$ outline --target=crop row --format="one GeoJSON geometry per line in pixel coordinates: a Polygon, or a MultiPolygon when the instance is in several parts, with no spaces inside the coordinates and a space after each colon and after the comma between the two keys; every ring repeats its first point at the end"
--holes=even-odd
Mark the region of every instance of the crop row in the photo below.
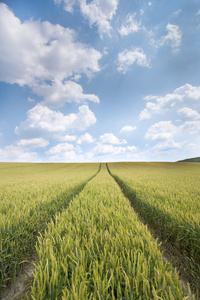
{"type": "Polygon", "coordinates": [[[171,243],[178,251],[182,253],[187,264],[188,271],[197,285],[200,284],[200,184],[200,164],[178,163],[109,163],[108,166],[111,173],[123,190],[126,195],[133,202],[134,206],[140,213],[146,221],[154,227],[162,240],[171,243]]]}
{"type": "Polygon", "coordinates": [[[163,261],[162,255],[156,242],[147,229],[138,219],[129,202],[124,196],[114,179],[108,173],[104,163],[100,171],[69,204],[68,209],[56,216],[55,220],[50,222],[43,236],[39,238],[37,249],[39,259],[34,273],[31,300],[53,299],[153,299],[166,299],[173,300],[194,299],[193,296],[184,296],[182,284],[178,279],[177,273],[169,263],[163,261]]]}
{"type": "Polygon", "coordinates": [[[66,208],[69,204],[70,200],[82,190],[88,180],[98,172],[99,164],[93,164],[88,165],[80,164],[7,164],[2,163],[0,166],[0,290],[9,283],[10,278],[15,277],[17,273],[23,266],[22,262],[32,255],[35,250],[36,241],[39,233],[43,232],[47,226],[47,222],[52,219],[56,213],[66,208]]]}

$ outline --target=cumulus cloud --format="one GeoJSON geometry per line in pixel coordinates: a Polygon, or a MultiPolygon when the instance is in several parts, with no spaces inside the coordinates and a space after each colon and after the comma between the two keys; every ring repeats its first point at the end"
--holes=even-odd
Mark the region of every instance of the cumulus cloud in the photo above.
{"type": "Polygon", "coordinates": [[[200,115],[197,111],[187,107],[184,107],[180,109],[176,112],[185,120],[200,120],[200,115]]]}
{"type": "Polygon", "coordinates": [[[128,154],[135,153],[137,149],[138,148],[133,145],[134,146],[126,146],[128,147],[122,146],[118,146],[111,144],[106,144],[99,142],[98,142],[96,146],[87,154],[89,157],[98,156],[103,156],[112,155],[112,158],[116,156],[119,156],[124,154],[128,154]]]}
{"type": "Polygon", "coordinates": [[[140,30],[140,22],[135,21],[136,13],[134,14],[128,14],[124,23],[119,30],[120,35],[122,36],[126,36],[132,33],[137,32],[140,30]]]}
{"type": "Polygon", "coordinates": [[[146,107],[145,109],[141,111],[140,116],[139,115],[140,120],[149,119],[154,114],[159,114],[163,112],[163,108],[162,105],[158,105],[157,103],[149,102],[147,102],[146,107]]]}
{"type": "Polygon", "coordinates": [[[128,126],[124,126],[120,131],[120,134],[122,134],[135,131],[137,128],[136,126],[132,126],[126,125],[128,126]]]}
{"type": "Polygon", "coordinates": [[[149,67],[149,63],[145,53],[144,52],[141,48],[133,48],[135,49],[131,50],[126,49],[118,54],[118,62],[119,68],[118,66],[118,71],[123,73],[124,75],[134,63],[138,65],[139,66],[145,67],[149,67]]]}
{"type": "Polygon", "coordinates": [[[54,140],[61,142],[72,142],[76,141],[77,137],[74,135],[63,135],[57,134],[59,135],[53,135],[54,140]]]}
{"type": "Polygon", "coordinates": [[[57,145],[51,148],[51,149],[45,152],[49,155],[55,154],[59,154],[64,152],[69,151],[74,149],[74,146],[72,144],[66,143],[61,143],[57,145]]]}
{"type": "Polygon", "coordinates": [[[26,151],[22,148],[18,146],[10,145],[11,146],[6,146],[4,149],[0,148],[0,157],[1,161],[6,162],[38,162],[42,160],[40,160],[37,152],[32,152],[26,151]]]}
{"type": "Polygon", "coordinates": [[[182,144],[176,142],[171,139],[164,141],[157,144],[148,150],[151,150],[149,151],[161,152],[165,151],[169,152],[168,151],[181,148],[182,144]]]}
{"type": "Polygon", "coordinates": [[[79,145],[83,143],[93,143],[95,141],[93,137],[88,133],[85,133],[85,134],[79,137],[77,141],[77,145],[78,143],[79,145]]]}
{"type": "Polygon", "coordinates": [[[66,143],[61,143],[51,148],[50,150],[46,151],[47,156],[48,156],[51,161],[59,161],[68,162],[75,161],[75,162],[79,161],[83,161],[83,156],[79,154],[77,154],[77,150],[72,144],[66,143]]]}
{"type": "Polygon", "coordinates": [[[191,135],[198,134],[200,133],[200,122],[199,120],[197,121],[187,121],[179,127],[183,134],[191,135]]]}
{"type": "Polygon", "coordinates": [[[0,55],[1,67],[0,80],[10,83],[16,83],[23,85],[27,84],[31,86],[33,81],[46,79],[49,80],[56,79],[62,80],[77,73],[83,73],[96,72],[100,70],[98,63],[98,61],[101,57],[100,53],[94,49],[76,41],[76,35],[74,31],[68,28],[65,28],[59,25],[55,25],[48,22],[43,22],[30,20],[23,23],[16,17],[14,15],[4,3],[0,3],[0,23],[1,29],[0,38],[1,48],[0,55]]]}
{"type": "Polygon", "coordinates": [[[35,138],[33,139],[22,139],[17,142],[17,144],[19,147],[26,148],[42,148],[46,147],[49,143],[48,141],[42,138],[35,138]]]}
{"type": "Polygon", "coordinates": [[[161,121],[157,123],[156,123],[149,128],[145,135],[146,140],[147,139],[150,139],[155,141],[156,140],[167,140],[172,139],[177,132],[177,127],[173,125],[171,121],[161,121]]]}
{"type": "Polygon", "coordinates": [[[185,85],[178,88],[171,94],[168,94],[162,97],[163,96],[154,96],[150,95],[144,98],[147,100],[146,108],[141,112],[139,117],[141,121],[142,120],[146,119],[151,118],[153,114],[160,114],[165,112],[171,109],[175,109],[179,108],[179,110],[181,106],[184,106],[189,103],[190,104],[199,105],[200,97],[200,86],[193,86],[189,84],[185,84],[185,85]]]}
{"type": "Polygon", "coordinates": [[[137,149],[137,147],[133,145],[134,146],[127,146],[126,150],[127,148],[127,152],[135,152],[137,149]]]}
{"type": "Polygon", "coordinates": [[[162,160],[166,161],[168,158],[170,161],[175,159],[176,160],[180,159],[180,148],[182,152],[183,151],[183,147],[186,142],[186,141],[182,139],[182,132],[180,128],[172,124],[172,121],[162,121],[152,125],[147,131],[145,137],[145,139],[147,139],[151,141],[152,146],[147,145],[147,149],[143,153],[151,160],[162,160]],[[175,141],[177,138],[179,141],[175,141]],[[180,141],[181,138],[181,143],[180,141]]]}
{"type": "Polygon", "coordinates": [[[27,112],[27,119],[19,124],[15,129],[15,133],[23,137],[34,138],[44,136],[42,137],[47,137],[51,136],[64,134],[65,132],[77,130],[80,131],[84,130],[96,122],[96,118],[93,112],[89,109],[87,105],[80,106],[77,113],[72,113],[68,115],[65,115],[60,112],[55,111],[48,108],[48,107],[41,104],[37,104],[36,106],[31,109],[27,112]]]}
{"type": "Polygon", "coordinates": [[[97,26],[98,30],[99,33],[101,37],[105,34],[110,34],[111,29],[111,25],[110,23],[114,16],[116,12],[118,5],[118,0],[92,0],[88,4],[86,0],[54,0],[55,3],[60,4],[62,1],[64,4],[64,9],[69,12],[73,12],[73,7],[76,3],[80,8],[81,13],[85,19],[89,21],[90,26],[94,26],[93,25],[97,26]]]}
{"type": "Polygon", "coordinates": [[[105,133],[99,137],[99,140],[93,148],[87,153],[86,154],[87,157],[91,159],[100,157],[100,159],[104,158],[106,160],[111,160],[115,157],[119,157],[119,156],[123,157],[123,155],[129,155],[129,156],[136,153],[137,147],[133,145],[125,146],[125,144],[127,144],[126,140],[121,139],[121,140],[117,138],[114,134],[110,133],[105,133]]]}
{"type": "Polygon", "coordinates": [[[173,92],[178,95],[180,94],[184,99],[189,99],[189,102],[191,102],[191,100],[192,100],[197,103],[199,102],[200,98],[200,86],[193,86],[189,84],[185,84],[185,85],[178,88],[173,92]]]}
{"type": "Polygon", "coordinates": [[[115,14],[117,9],[118,4],[118,0],[94,0],[87,4],[85,0],[79,0],[81,12],[86,19],[88,19],[90,26],[91,26],[95,24],[98,28],[99,33],[101,37],[104,33],[110,34],[111,28],[110,22],[115,14]]]}
{"type": "Polygon", "coordinates": [[[1,46],[0,51],[0,62],[1,66],[0,73],[0,80],[11,84],[16,83],[22,86],[27,85],[33,89],[36,93],[45,97],[46,102],[52,91],[53,95],[48,101],[55,104],[56,100],[62,105],[65,102],[79,102],[87,100],[98,102],[98,97],[94,95],[84,95],[81,86],[65,79],[74,78],[83,74],[90,76],[95,72],[101,71],[98,62],[102,55],[100,52],[85,44],[77,42],[75,30],[52,24],[46,21],[45,22],[30,20],[22,22],[16,17],[6,4],[0,2],[0,42],[1,46]],[[69,91],[69,85],[72,90],[71,95],[69,91]],[[51,83],[48,87],[47,81],[51,83]],[[66,96],[66,101],[63,100],[66,96]]]}
{"type": "Polygon", "coordinates": [[[80,103],[85,102],[88,100],[94,102],[99,103],[99,99],[96,95],[90,94],[84,94],[83,91],[82,86],[73,81],[69,80],[62,82],[58,80],[54,80],[51,85],[45,84],[47,83],[42,83],[41,85],[33,87],[33,91],[38,95],[43,97],[44,98],[44,102],[42,103],[49,105],[53,107],[60,107],[64,105],[66,103],[80,103]]]}
{"type": "Polygon", "coordinates": [[[100,154],[108,154],[117,155],[124,154],[126,151],[126,147],[119,146],[115,146],[111,144],[107,144],[99,143],[93,148],[93,151],[92,149],[93,154],[97,155],[100,154]]]}
{"type": "MultiPolygon", "coordinates": [[[[196,147],[199,145],[200,123],[200,119],[196,120],[190,120],[186,118],[182,118],[184,122],[180,125],[176,126],[170,121],[161,121],[152,125],[147,131],[145,135],[145,139],[150,140],[154,145],[146,150],[150,156],[156,154],[160,154],[160,159],[166,159],[162,155],[163,152],[167,153],[173,151],[177,149],[182,153],[186,155],[189,153],[196,153],[196,149],[195,150],[193,146],[196,145],[196,147]],[[189,145],[193,145],[192,148],[189,147],[189,145]]],[[[186,117],[194,117],[193,110],[192,113],[189,109],[189,116],[188,114],[188,110],[183,110],[184,115],[186,113],[186,117]]],[[[180,153],[175,151],[173,154],[178,159],[180,159],[180,153]]],[[[196,113],[195,116],[196,118],[196,113]]]]}
{"type": "Polygon", "coordinates": [[[87,154],[88,157],[92,158],[96,156],[102,156],[110,160],[110,156],[108,155],[112,155],[112,158],[116,156],[118,156],[117,157],[121,155],[135,153],[137,149],[138,148],[133,145],[131,146],[125,146],[123,145],[127,144],[126,140],[121,139],[121,140],[111,133],[105,133],[99,137],[99,141],[97,142],[95,147],[89,152],[87,154]]]}
{"type": "Polygon", "coordinates": [[[122,139],[124,140],[119,140],[116,136],[111,133],[106,133],[102,135],[101,135],[99,139],[101,143],[106,144],[112,144],[114,145],[125,144],[127,143],[126,140],[122,139]]]}
{"type": "Polygon", "coordinates": [[[181,44],[182,33],[177,25],[175,25],[168,23],[166,27],[167,34],[162,37],[160,41],[160,46],[168,45],[169,46],[172,48],[173,52],[177,52],[178,51],[181,44]]]}

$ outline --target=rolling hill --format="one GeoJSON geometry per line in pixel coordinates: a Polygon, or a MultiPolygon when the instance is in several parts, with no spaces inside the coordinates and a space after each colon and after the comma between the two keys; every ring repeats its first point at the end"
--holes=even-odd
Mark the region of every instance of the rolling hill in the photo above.
{"type": "Polygon", "coordinates": [[[178,161],[179,162],[200,162],[200,157],[194,157],[196,158],[191,158],[178,161]]]}

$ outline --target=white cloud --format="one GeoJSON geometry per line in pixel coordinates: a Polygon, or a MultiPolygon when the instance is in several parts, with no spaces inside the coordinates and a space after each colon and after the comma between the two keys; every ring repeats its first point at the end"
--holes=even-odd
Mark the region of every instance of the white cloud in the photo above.
{"type": "Polygon", "coordinates": [[[134,14],[128,14],[128,15],[125,22],[124,23],[119,30],[120,35],[122,36],[126,36],[132,33],[137,32],[140,30],[140,22],[135,21],[136,13],[134,14]]]}
{"type": "Polygon", "coordinates": [[[112,28],[110,23],[114,16],[116,12],[118,5],[118,0],[91,0],[88,4],[86,0],[54,0],[55,4],[60,4],[62,1],[64,4],[64,9],[69,12],[73,13],[73,6],[75,5],[79,5],[81,13],[85,19],[89,21],[90,26],[96,25],[98,29],[98,31],[101,37],[105,34],[110,34],[111,28],[112,28]]]}
{"type": "Polygon", "coordinates": [[[176,112],[185,120],[200,120],[200,115],[197,111],[187,107],[184,107],[180,109],[176,112]]]}
{"type": "Polygon", "coordinates": [[[79,145],[83,143],[93,143],[95,141],[92,136],[88,133],[85,133],[85,134],[79,137],[77,141],[77,145],[78,143],[79,145]]]}
{"type": "Polygon", "coordinates": [[[131,154],[136,152],[137,148],[134,145],[130,146],[123,146],[121,145],[127,144],[126,140],[119,140],[116,136],[111,133],[105,133],[99,137],[99,142],[97,142],[96,146],[89,152],[85,155],[91,159],[97,156],[98,157],[99,155],[104,158],[110,160],[113,160],[113,157],[117,156],[117,157],[121,156],[125,154],[131,155],[131,154]],[[110,157],[111,154],[112,159],[110,157]]]}
{"type": "Polygon", "coordinates": [[[191,142],[184,145],[184,155],[182,157],[184,158],[199,157],[200,149],[200,137],[199,135],[195,138],[195,142],[194,140],[191,142]]]}
{"type": "Polygon", "coordinates": [[[80,161],[84,161],[84,159],[83,155],[76,154],[77,150],[72,144],[66,143],[61,143],[51,148],[50,150],[46,151],[47,156],[48,156],[51,161],[61,161],[68,162],[72,161],[75,162],[80,161]]]}
{"type": "MultiPolygon", "coordinates": [[[[182,125],[178,126],[173,125],[171,121],[161,121],[152,125],[146,132],[145,138],[150,140],[154,145],[146,150],[146,152],[150,157],[156,155],[157,155],[157,159],[165,160],[167,159],[172,160],[172,158],[178,160],[185,156],[186,157],[190,154],[191,157],[196,155],[197,151],[196,149],[199,149],[200,119],[199,120],[185,121],[182,125]],[[179,141],[175,141],[176,138],[179,141]],[[188,146],[191,145],[191,147],[188,146]]],[[[193,117],[193,112],[186,110],[182,111],[187,114],[186,117],[193,117]]]]}
{"type": "Polygon", "coordinates": [[[96,155],[101,154],[107,154],[118,155],[126,153],[126,147],[118,146],[114,146],[110,144],[105,144],[99,143],[93,148],[92,153],[96,155]]]}
{"type": "Polygon", "coordinates": [[[148,150],[152,151],[161,152],[159,151],[164,151],[168,152],[168,151],[181,148],[182,144],[180,143],[175,142],[171,139],[164,141],[157,144],[148,150]]]}
{"type": "Polygon", "coordinates": [[[110,22],[115,14],[117,9],[118,4],[118,0],[93,0],[89,3],[87,5],[86,0],[79,0],[81,12],[86,19],[88,19],[90,26],[91,26],[95,24],[98,28],[99,33],[101,37],[102,37],[104,33],[110,34],[111,28],[110,22]]]}
{"type": "Polygon", "coordinates": [[[131,50],[126,49],[118,54],[118,65],[119,63],[118,71],[123,73],[124,75],[129,69],[129,67],[135,63],[139,66],[145,67],[149,67],[149,63],[147,59],[146,55],[141,48],[133,48],[135,49],[131,50]]]}
{"type": "Polygon", "coordinates": [[[86,155],[90,160],[94,160],[93,159],[97,160],[99,156],[103,159],[112,161],[114,157],[118,157],[119,159],[119,156],[124,157],[126,157],[123,155],[128,155],[128,157],[131,157],[131,155],[136,153],[137,147],[133,145],[131,146],[124,146],[124,144],[127,144],[126,140],[119,140],[116,136],[111,133],[105,133],[99,137],[99,142],[96,143],[96,146],[91,149],[86,155]]]}
{"type": "Polygon", "coordinates": [[[129,155],[136,152],[137,149],[138,148],[133,145],[134,146],[118,146],[111,144],[106,144],[99,142],[98,142],[96,146],[88,153],[87,152],[87,156],[91,158],[97,156],[98,158],[99,154],[101,156],[107,157],[110,160],[113,160],[113,157],[122,155],[127,154],[129,155]],[[112,159],[111,158],[112,156],[112,159]]]}
{"type": "Polygon", "coordinates": [[[120,131],[120,134],[122,134],[135,131],[137,128],[136,126],[132,126],[126,125],[128,126],[124,126],[120,131]]]}
{"type": "MultiPolygon", "coordinates": [[[[22,86],[27,85],[39,94],[43,94],[46,99],[50,92],[58,93],[57,98],[59,102],[64,103],[63,96],[67,98],[66,102],[69,102],[70,96],[72,101],[88,100],[98,102],[98,97],[94,95],[84,95],[81,86],[65,80],[81,74],[90,76],[95,72],[101,71],[98,62],[102,55],[100,52],[85,44],[77,42],[76,34],[74,30],[57,25],[52,24],[46,21],[45,22],[29,20],[22,23],[4,3],[0,3],[0,42],[1,46],[0,51],[0,62],[1,66],[0,73],[0,80],[11,84],[16,83],[22,86]],[[73,91],[71,96],[68,89],[69,84],[73,91]],[[44,82],[48,80],[52,83],[48,86],[44,82]],[[63,79],[67,82],[62,84],[63,79]],[[60,86],[56,83],[60,81],[60,86]]],[[[50,101],[57,101],[50,97],[50,101]]]]}
{"type": "Polygon", "coordinates": [[[19,147],[28,148],[42,148],[46,147],[49,143],[48,141],[42,138],[35,138],[33,139],[22,139],[17,142],[17,144],[19,147]]]}
{"type": "Polygon", "coordinates": [[[54,0],[55,5],[56,4],[60,4],[62,1],[64,4],[63,3],[64,7],[63,5],[64,10],[65,10],[71,13],[73,12],[73,6],[76,4],[77,0],[54,0]]]}
{"type": "Polygon", "coordinates": [[[73,135],[63,135],[65,136],[61,135],[53,135],[54,140],[61,142],[72,142],[76,141],[77,137],[73,135]]]}
{"type": "Polygon", "coordinates": [[[61,143],[51,148],[50,150],[46,151],[46,154],[50,155],[55,154],[59,154],[64,152],[73,150],[74,148],[75,147],[71,144],[67,143],[61,143]]]}
{"type": "Polygon", "coordinates": [[[26,151],[18,146],[9,145],[11,146],[7,146],[3,149],[0,148],[0,160],[4,162],[37,162],[41,161],[38,156],[38,153],[36,152],[32,152],[26,151]]]}
{"type": "Polygon", "coordinates": [[[198,134],[200,133],[200,121],[188,121],[186,122],[182,125],[179,127],[183,134],[191,135],[198,134]]]}
{"type": "Polygon", "coordinates": [[[162,106],[159,105],[155,103],[151,102],[147,102],[146,107],[140,114],[139,119],[140,117],[140,120],[148,119],[151,118],[152,114],[160,114],[163,110],[162,111],[162,106]]]}
{"type": "Polygon", "coordinates": [[[200,86],[193,86],[189,84],[185,84],[185,85],[178,88],[171,94],[168,94],[162,97],[156,96],[149,96],[145,97],[145,100],[147,100],[146,108],[141,112],[139,117],[141,121],[142,120],[146,119],[151,118],[153,114],[160,114],[165,112],[171,109],[176,109],[177,107],[184,106],[189,103],[190,104],[192,103],[198,105],[200,104],[200,86]],[[156,101],[152,102],[148,100],[156,101]]]}
{"type": "Polygon", "coordinates": [[[40,137],[41,136],[45,137],[64,134],[67,131],[79,130],[80,131],[84,130],[96,122],[96,118],[93,112],[89,109],[87,105],[80,106],[77,114],[72,113],[68,115],[64,115],[60,112],[54,111],[50,109],[46,106],[38,104],[27,112],[27,119],[19,124],[15,129],[15,133],[21,136],[28,138],[40,137]]]}
{"type": "Polygon", "coordinates": [[[137,147],[133,145],[134,146],[127,146],[127,151],[134,152],[137,150],[137,147]]]}
{"type": "Polygon", "coordinates": [[[185,84],[185,85],[178,88],[174,91],[174,94],[181,95],[183,98],[191,100],[188,102],[190,103],[192,99],[195,103],[195,101],[198,103],[200,99],[200,86],[193,86],[189,84],[185,84]]]}
{"type": "Polygon", "coordinates": [[[161,122],[156,123],[150,127],[146,133],[145,137],[146,139],[157,140],[167,140],[172,139],[177,132],[177,127],[173,125],[171,121],[159,121],[161,122]]]}
{"type": "Polygon", "coordinates": [[[167,33],[166,35],[161,38],[160,42],[160,46],[168,45],[169,46],[173,49],[173,52],[177,52],[178,51],[181,44],[182,33],[181,32],[178,26],[168,23],[166,27],[167,33]]]}
{"type": "Polygon", "coordinates": [[[112,144],[114,145],[125,144],[127,143],[126,140],[122,139],[124,140],[119,140],[116,136],[111,133],[106,133],[102,135],[101,135],[99,139],[101,143],[106,144],[112,144]]]}
{"type": "Polygon", "coordinates": [[[51,85],[44,83],[40,85],[33,88],[33,91],[38,95],[43,97],[44,99],[44,104],[46,104],[54,107],[58,107],[62,106],[66,103],[79,103],[86,102],[86,100],[88,100],[94,102],[99,103],[99,99],[96,95],[90,94],[84,94],[83,91],[82,86],[70,80],[66,81],[63,84],[62,82],[58,80],[54,80],[51,85]]]}
{"type": "Polygon", "coordinates": [[[200,121],[198,120],[196,121],[187,121],[179,126],[174,126],[171,121],[161,122],[155,124],[151,126],[147,133],[149,135],[145,138],[149,138],[150,142],[152,146],[146,145],[146,150],[143,151],[146,157],[145,160],[168,161],[174,161],[186,158],[198,156],[200,145],[199,132],[200,134],[200,121]]]}

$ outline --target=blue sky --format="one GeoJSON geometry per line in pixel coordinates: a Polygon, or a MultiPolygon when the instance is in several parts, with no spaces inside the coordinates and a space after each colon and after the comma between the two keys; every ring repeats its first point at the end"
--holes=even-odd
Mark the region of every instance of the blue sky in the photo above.
{"type": "Polygon", "coordinates": [[[48,0],[44,1],[34,0],[8,0],[0,2],[0,157],[0,161],[39,162],[65,162],[132,161],[174,161],[190,157],[200,156],[200,0],[155,1],[129,0],[48,0]]]}

